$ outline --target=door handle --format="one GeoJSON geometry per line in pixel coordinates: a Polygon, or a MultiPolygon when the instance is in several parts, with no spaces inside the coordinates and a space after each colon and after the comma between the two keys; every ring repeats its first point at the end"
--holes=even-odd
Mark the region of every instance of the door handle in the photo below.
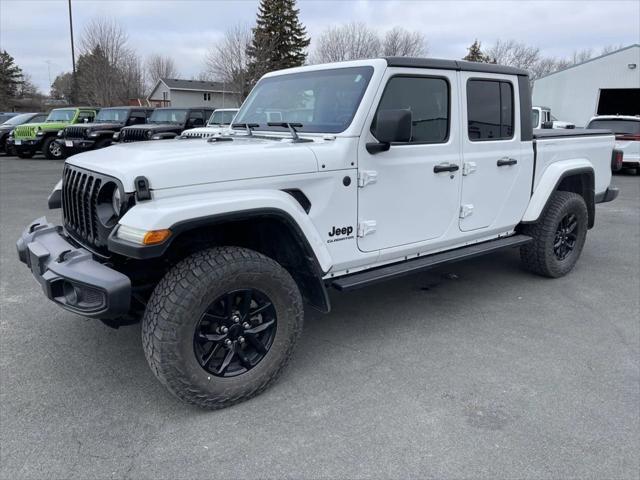
{"type": "Polygon", "coordinates": [[[517,164],[517,160],[512,158],[511,158],[506,157],[502,158],[497,161],[497,165],[498,167],[505,166],[509,166],[517,164]]]}
{"type": "Polygon", "coordinates": [[[453,172],[459,170],[459,166],[455,164],[441,164],[434,166],[433,170],[435,172],[433,173],[449,172],[453,172]]]}

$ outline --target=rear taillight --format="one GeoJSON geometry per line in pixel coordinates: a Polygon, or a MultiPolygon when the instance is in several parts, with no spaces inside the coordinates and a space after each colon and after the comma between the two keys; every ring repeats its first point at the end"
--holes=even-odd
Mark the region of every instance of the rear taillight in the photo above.
{"type": "Polygon", "coordinates": [[[611,165],[612,171],[618,171],[622,168],[623,158],[623,152],[620,150],[614,149],[612,153],[611,165]]]}
{"type": "Polygon", "coordinates": [[[640,134],[620,134],[622,135],[617,135],[615,136],[616,140],[635,141],[640,141],[640,134]]]}

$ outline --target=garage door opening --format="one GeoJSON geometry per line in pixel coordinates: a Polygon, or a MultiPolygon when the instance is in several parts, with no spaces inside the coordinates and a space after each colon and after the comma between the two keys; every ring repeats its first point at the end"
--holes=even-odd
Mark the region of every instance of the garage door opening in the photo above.
{"type": "Polygon", "coordinates": [[[597,112],[598,115],[640,115],[640,88],[634,88],[632,89],[601,89],[598,103],[597,112]]]}

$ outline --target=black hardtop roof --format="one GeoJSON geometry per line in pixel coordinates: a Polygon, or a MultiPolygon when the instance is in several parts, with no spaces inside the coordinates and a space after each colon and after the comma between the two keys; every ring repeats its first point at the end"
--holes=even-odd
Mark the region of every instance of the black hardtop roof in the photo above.
{"type": "Polygon", "coordinates": [[[488,63],[472,62],[460,60],[453,60],[429,58],[411,57],[383,57],[389,67],[401,67],[465,71],[505,74],[511,75],[528,76],[529,74],[526,70],[514,67],[500,65],[488,63]]]}
{"type": "Polygon", "coordinates": [[[154,110],[154,107],[140,106],[110,106],[108,107],[101,107],[102,110],[111,109],[123,109],[134,110],[132,109],[141,110],[154,110]]]}
{"type": "Polygon", "coordinates": [[[163,107],[155,108],[155,110],[213,110],[215,109],[211,106],[207,107],[201,106],[203,107],[163,107]]]}

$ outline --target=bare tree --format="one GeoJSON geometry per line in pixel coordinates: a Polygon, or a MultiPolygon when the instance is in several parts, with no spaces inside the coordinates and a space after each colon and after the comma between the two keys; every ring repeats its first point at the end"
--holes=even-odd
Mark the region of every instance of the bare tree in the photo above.
{"type": "Polygon", "coordinates": [[[247,25],[239,24],[226,31],[222,41],[211,46],[206,55],[205,62],[208,76],[222,82],[227,85],[230,91],[240,92],[240,100],[244,100],[249,92],[248,62],[247,47],[251,44],[252,35],[251,28],[247,25]]]}
{"type": "Polygon", "coordinates": [[[147,79],[150,83],[151,89],[160,78],[177,78],[179,75],[174,61],[171,57],[154,54],[147,58],[145,65],[147,79]]]}
{"type": "Polygon", "coordinates": [[[80,41],[80,55],[77,68],[78,98],[85,102],[100,106],[106,106],[125,103],[128,99],[142,94],[141,83],[144,79],[144,73],[137,56],[133,50],[127,46],[128,36],[122,27],[113,19],[99,17],[91,20],[85,28],[80,41]]]}
{"type": "Polygon", "coordinates": [[[532,70],[541,59],[539,48],[531,46],[512,40],[505,41],[499,40],[487,51],[488,56],[497,64],[511,66],[528,70],[532,70]]]}
{"type": "Polygon", "coordinates": [[[427,43],[423,34],[417,31],[409,31],[401,27],[396,26],[385,34],[382,44],[382,54],[385,56],[412,56],[414,57],[427,55],[428,51],[427,43]]]}
{"type": "Polygon", "coordinates": [[[380,55],[382,45],[376,31],[359,22],[352,22],[348,24],[334,27],[330,27],[322,33],[311,59],[312,63],[324,63],[358,59],[375,57],[380,55]]]}

